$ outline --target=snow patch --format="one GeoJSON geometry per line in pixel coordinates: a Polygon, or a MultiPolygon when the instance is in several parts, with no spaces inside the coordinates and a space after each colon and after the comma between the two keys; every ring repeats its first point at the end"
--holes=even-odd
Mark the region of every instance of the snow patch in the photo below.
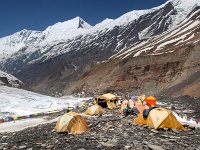
{"type": "Polygon", "coordinates": [[[0,118],[3,118],[10,115],[15,116],[29,115],[31,114],[45,112],[63,109],[68,107],[72,107],[84,101],[90,99],[88,98],[78,98],[71,96],[66,96],[61,98],[57,98],[43,95],[28,91],[20,89],[12,88],[10,87],[0,86],[1,108],[0,106],[0,118]]]}

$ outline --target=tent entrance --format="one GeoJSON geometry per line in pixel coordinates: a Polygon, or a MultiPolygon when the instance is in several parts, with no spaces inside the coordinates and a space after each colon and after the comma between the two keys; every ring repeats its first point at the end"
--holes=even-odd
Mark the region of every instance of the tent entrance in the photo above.
{"type": "Polygon", "coordinates": [[[107,108],[108,107],[106,101],[103,99],[98,99],[98,105],[99,105],[103,108],[107,108]]]}

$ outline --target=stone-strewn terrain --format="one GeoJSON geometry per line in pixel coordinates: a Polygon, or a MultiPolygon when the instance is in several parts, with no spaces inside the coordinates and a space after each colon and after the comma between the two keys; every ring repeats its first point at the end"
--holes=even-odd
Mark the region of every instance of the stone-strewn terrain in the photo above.
{"type": "MultiPolygon", "coordinates": [[[[63,134],[59,134],[53,131],[55,123],[48,124],[42,125],[36,127],[30,128],[14,133],[10,133],[0,134],[0,149],[24,149],[28,150],[49,149],[69,149],[75,150],[79,149],[82,150],[86,149],[90,150],[97,149],[114,149],[112,150],[121,149],[146,150],[152,149],[156,150],[156,148],[160,150],[164,149],[169,150],[175,149],[184,150],[200,150],[200,144],[199,146],[200,136],[200,129],[193,129],[189,128],[187,131],[179,132],[175,130],[157,130],[151,129],[146,126],[139,126],[132,123],[132,121],[135,116],[130,115],[126,117],[122,116],[117,110],[106,110],[107,112],[105,115],[97,117],[85,117],[90,127],[90,130],[84,134],[80,135],[63,134]]],[[[166,106],[170,106],[167,103],[173,104],[177,110],[186,112],[187,109],[191,109],[195,111],[188,115],[190,116],[199,115],[200,99],[189,97],[185,97],[171,98],[167,97],[159,98],[159,102],[163,102],[166,103],[166,106]],[[191,105],[192,102],[195,105],[191,105]]],[[[58,114],[54,114],[49,118],[53,118],[64,113],[62,112],[58,114]]],[[[83,112],[84,110],[80,109],[74,110],[78,112],[83,112]]]]}

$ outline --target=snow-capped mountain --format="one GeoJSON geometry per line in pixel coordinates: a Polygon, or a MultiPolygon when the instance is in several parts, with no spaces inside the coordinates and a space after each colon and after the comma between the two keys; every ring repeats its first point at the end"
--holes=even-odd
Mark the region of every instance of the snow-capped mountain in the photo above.
{"type": "MultiPolygon", "coordinates": [[[[62,23],[58,23],[49,27],[43,31],[33,31],[23,30],[12,35],[0,39],[0,62],[1,60],[0,68],[19,77],[23,81],[26,83],[32,80],[36,90],[42,87],[44,90],[52,87],[54,91],[65,87],[66,83],[70,85],[75,81],[81,78],[93,67],[97,64],[107,61],[111,58],[118,58],[122,55],[127,54],[138,46],[137,43],[148,41],[152,37],[157,37],[164,33],[167,33],[173,30],[186,19],[186,17],[196,9],[200,4],[200,0],[192,0],[188,1],[184,0],[169,0],[163,5],[147,10],[137,10],[127,13],[116,19],[107,19],[93,26],[90,25],[79,17],[73,19],[62,23]],[[51,85],[50,82],[59,84],[51,85]]],[[[139,50],[135,53],[135,57],[140,55],[141,50],[139,50]]],[[[162,45],[159,49],[163,49],[162,45]]]]}
{"type": "Polygon", "coordinates": [[[81,18],[80,17],[76,17],[76,18],[63,22],[56,23],[55,25],[47,27],[44,31],[35,31],[27,30],[25,29],[14,34],[0,39],[0,58],[9,58],[10,56],[24,47],[26,47],[34,45],[46,45],[52,42],[59,41],[59,42],[65,39],[69,39],[77,34],[80,34],[86,30],[92,27],[81,18]]]}
{"type": "Polygon", "coordinates": [[[110,91],[125,92],[129,92],[135,95],[143,93],[149,95],[162,94],[170,96],[175,95],[189,95],[199,97],[200,95],[199,91],[200,85],[200,31],[200,7],[196,7],[187,17],[184,21],[179,24],[176,28],[171,31],[163,33],[162,34],[136,44],[131,48],[127,50],[118,52],[108,60],[96,65],[91,69],[80,79],[66,86],[64,91],[72,92],[79,91],[86,91],[90,93],[110,91]]]}
{"type": "MultiPolygon", "coordinates": [[[[172,28],[181,22],[189,13],[196,6],[200,5],[200,2],[197,0],[192,0],[188,1],[184,0],[171,0],[160,6],[147,10],[137,10],[129,12],[114,20],[112,19],[107,19],[98,24],[93,27],[83,20],[82,18],[78,17],[64,22],[60,22],[48,27],[43,31],[33,31],[25,29],[14,34],[0,39],[0,58],[5,58],[10,57],[10,55],[20,50],[21,48],[29,46],[33,46],[33,47],[40,45],[41,46],[52,45],[49,43],[56,42],[58,43],[63,41],[66,42],[71,40],[77,36],[89,35],[90,37],[94,37],[91,35],[100,34],[109,30],[113,30],[113,28],[118,27],[126,28],[126,26],[133,22],[138,20],[141,16],[155,12],[159,10],[166,11],[166,9],[161,9],[170,4],[174,7],[166,14],[161,13],[163,16],[159,18],[160,20],[158,25],[162,26],[163,22],[166,29],[172,28]]],[[[159,26],[155,26],[156,22],[155,23],[139,32],[140,39],[144,39],[155,34],[156,33],[151,33],[153,27],[159,28],[159,26]]],[[[118,41],[118,44],[121,45],[123,41],[118,41]]],[[[153,17],[158,17],[159,14],[157,14],[153,17]]]]}

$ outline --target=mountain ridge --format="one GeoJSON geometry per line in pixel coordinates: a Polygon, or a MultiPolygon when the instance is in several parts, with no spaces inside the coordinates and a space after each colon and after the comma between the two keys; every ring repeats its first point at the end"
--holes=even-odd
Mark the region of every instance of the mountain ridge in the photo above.
{"type": "MultiPolygon", "coordinates": [[[[130,20],[129,12],[127,20],[120,22],[121,18],[114,20],[108,19],[101,23],[87,29],[78,28],[79,33],[72,36],[68,39],[46,42],[43,39],[39,45],[26,46],[2,61],[0,65],[0,68],[20,78],[24,82],[30,86],[33,90],[43,92],[46,94],[50,94],[54,91],[58,91],[66,93],[66,87],[71,87],[67,90],[73,92],[84,90],[80,87],[85,87],[85,83],[77,84],[81,78],[86,77],[89,72],[99,64],[110,61],[112,58],[125,60],[128,58],[134,59],[138,57],[158,54],[165,55],[165,53],[172,53],[170,49],[172,44],[175,43],[180,44],[186,41],[183,39],[194,38],[189,34],[184,34],[186,37],[181,36],[177,41],[173,41],[174,36],[167,34],[174,30],[183,20],[181,22],[175,21],[179,16],[180,11],[175,8],[180,8],[178,4],[184,0],[177,0],[172,2],[170,1],[156,8],[150,9],[152,11],[138,11],[140,15],[130,16],[135,19],[130,20]],[[159,41],[163,40],[158,36],[169,39],[169,41],[159,45],[159,41]],[[158,42],[147,44],[157,38],[158,42]],[[170,46],[168,50],[164,51],[166,46],[170,46]],[[120,23],[116,25],[116,21],[120,23]],[[174,27],[174,21],[176,25],[174,27]],[[132,57],[133,53],[135,57],[132,57]],[[170,36],[172,40],[170,41],[170,36]]],[[[183,14],[186,17],[190,14],[198,13],[191,8],[197,8],[195,3],[199,4],[200,2],[194,0],[183,11],[188,13],[183,14]]],[[[192,25],[195,25],[195,20],[190,19],[190,22],[186,20],[185,24],[181,28],[185,27],[186,29],[192,25]]],[[[200,23],[196,21],[196,26],[200,23]]],[[[184,30],[180,31],[176,30],[178,32],[183,32],[184,30]]],[[[188,3],[186,0],[184,4],[188,3]]]]}

